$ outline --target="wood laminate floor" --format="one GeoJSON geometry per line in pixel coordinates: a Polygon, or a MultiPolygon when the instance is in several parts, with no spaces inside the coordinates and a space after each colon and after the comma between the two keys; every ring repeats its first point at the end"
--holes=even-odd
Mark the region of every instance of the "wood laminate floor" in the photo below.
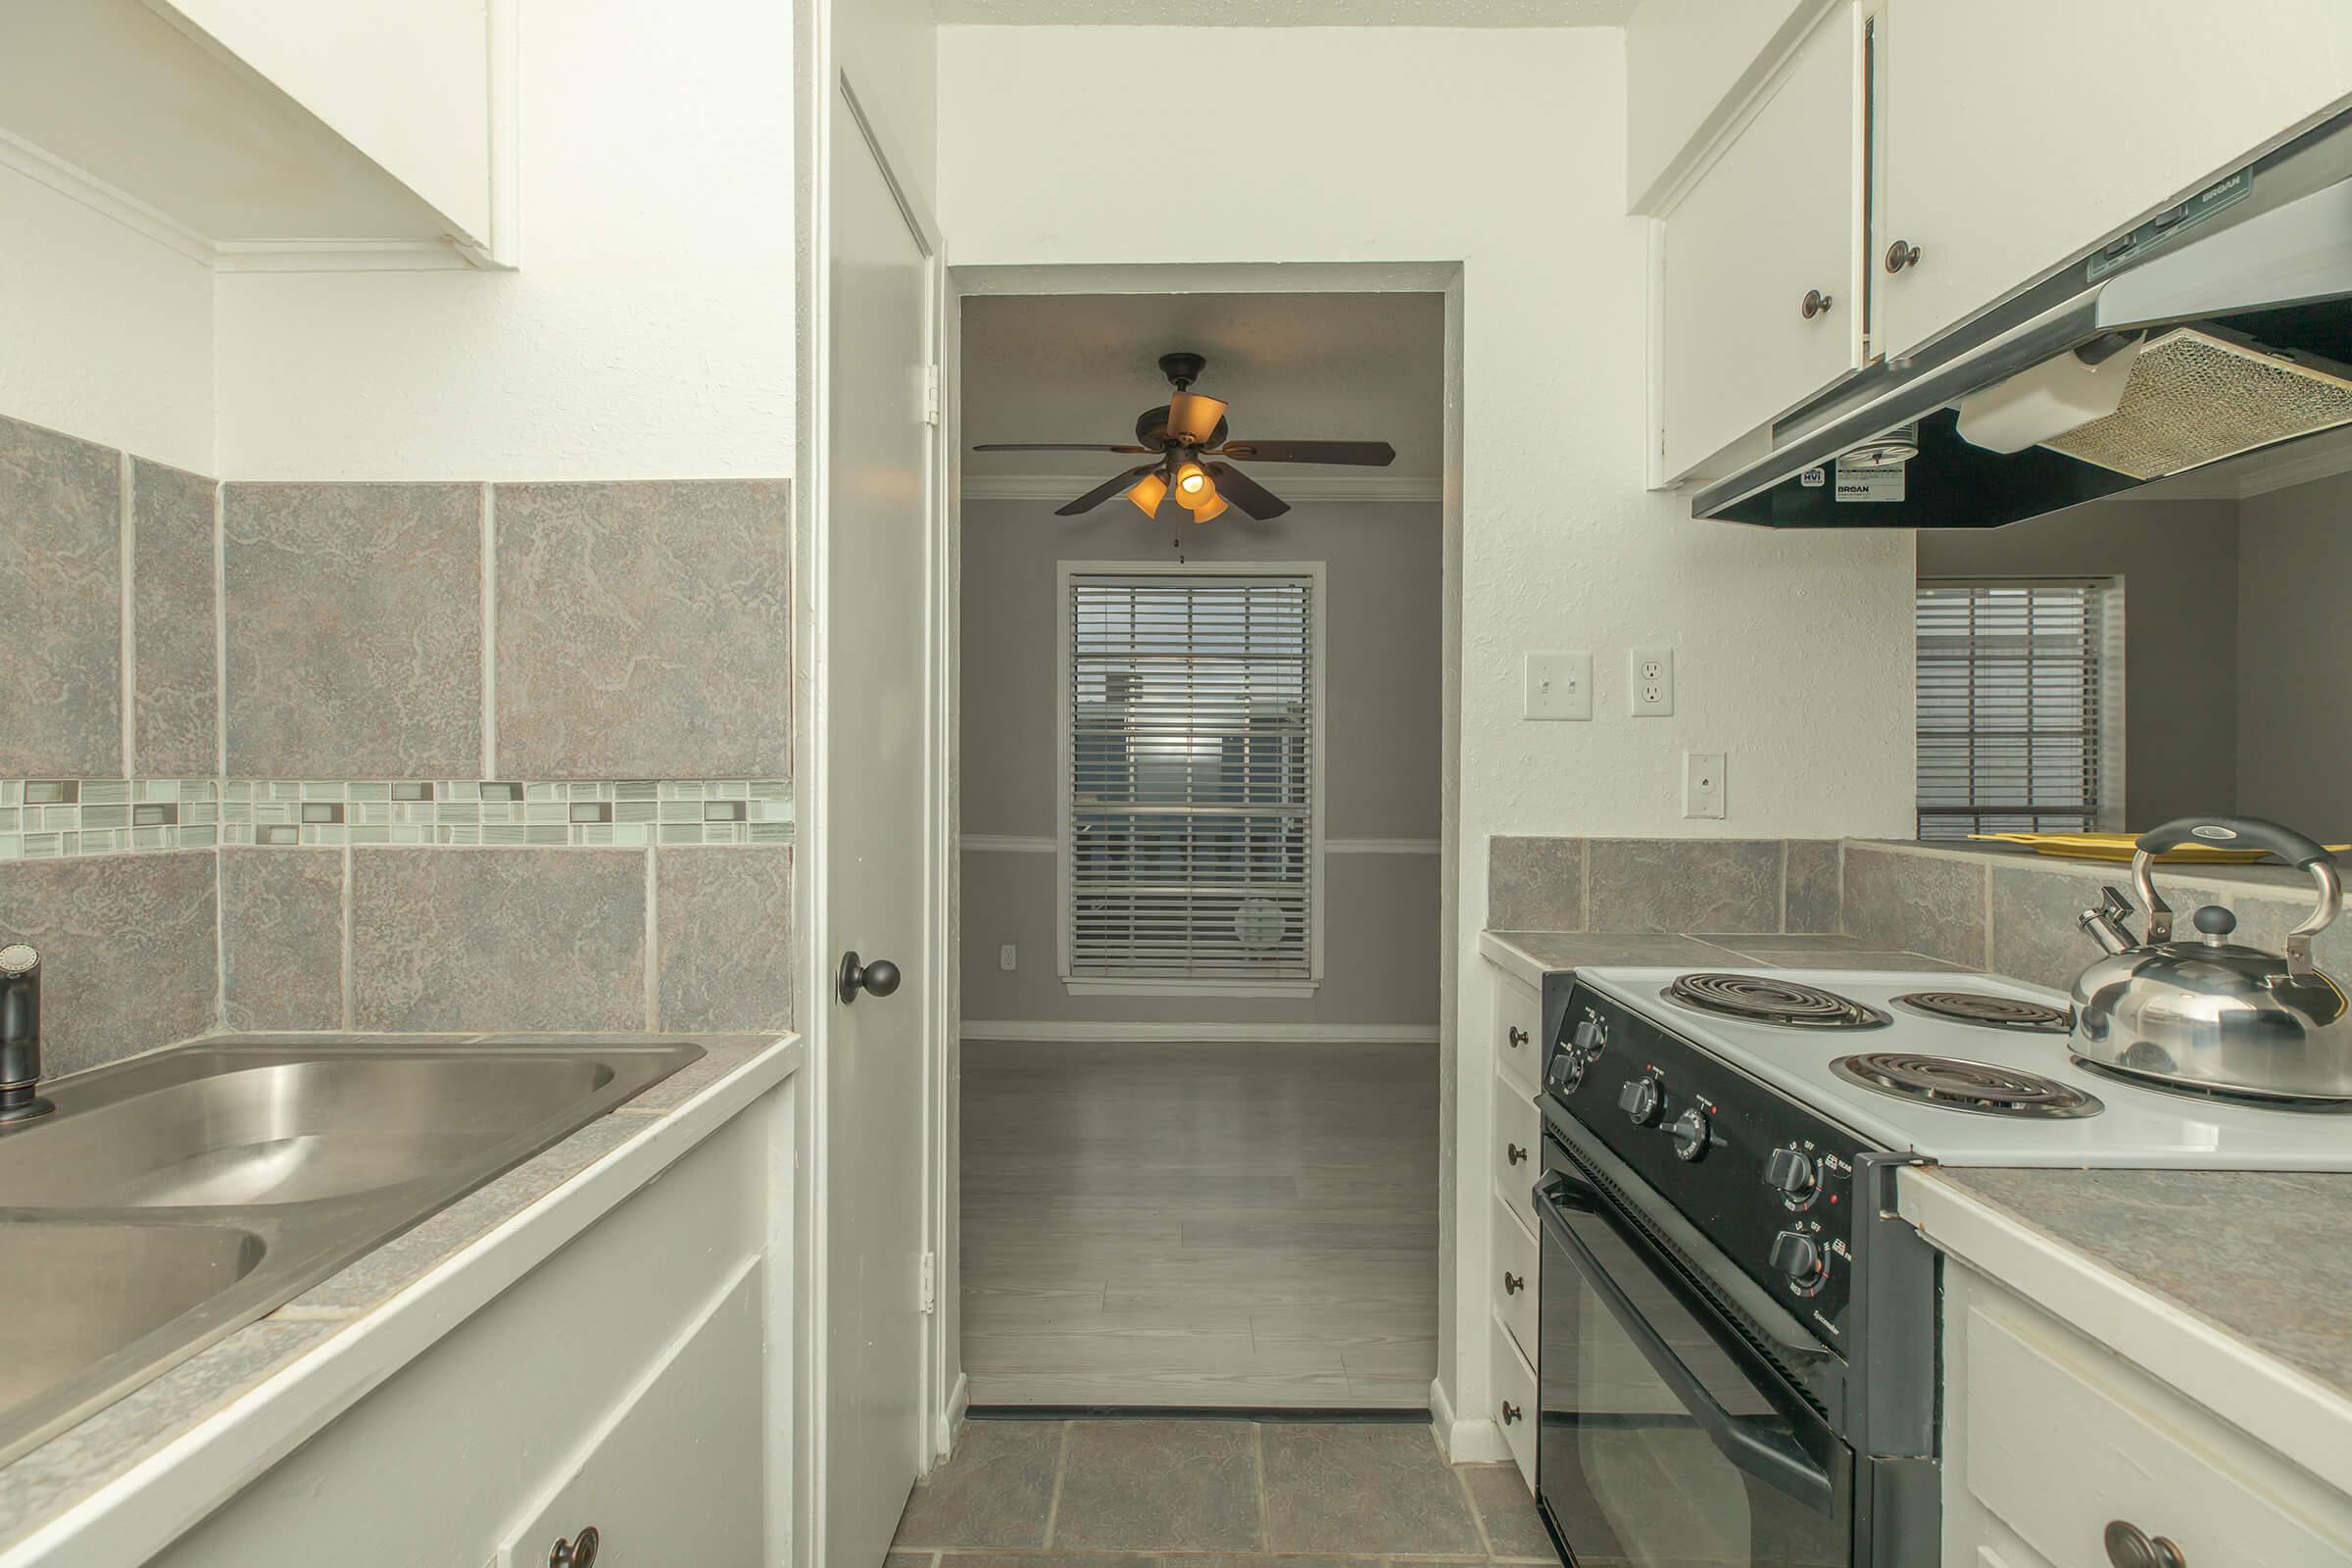
{"type": "Polygon", "coordinates": [[[973,1404],[1425,1408],[1435,1368],[1438,1285],[1438,1054],[1430,1046],[967,1042],[962,1060],[960,1291],[962,1353],[973,1404]]]}

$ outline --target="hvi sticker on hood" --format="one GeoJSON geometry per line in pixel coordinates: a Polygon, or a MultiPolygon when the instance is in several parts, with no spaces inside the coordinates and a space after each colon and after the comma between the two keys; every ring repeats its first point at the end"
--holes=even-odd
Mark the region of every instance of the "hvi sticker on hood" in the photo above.
{"type": "Polygon", "coordinates": [[[1905,499],[1905,465],[1900,463],[1864,465],[1850,464],[1841,458],[1837,462],[1835,498],[1838,503],[1874,503],[1900,502],[1905,499]]]}

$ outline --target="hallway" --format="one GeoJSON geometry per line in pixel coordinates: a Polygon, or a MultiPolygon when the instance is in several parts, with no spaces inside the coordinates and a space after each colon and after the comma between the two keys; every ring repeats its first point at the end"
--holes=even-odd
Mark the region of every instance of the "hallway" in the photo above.
{"type": "Polygon", "coordinates": [[[915,1491],[886,1568],[1372,1568],[1376,1564],[1557,1563],[1524,1484],[1512,1465],[1446,1465],[1426,1423],[1137,1419],[1133,1420],[976,1420],[966,1425],[955,1458],[915,1491]]]}

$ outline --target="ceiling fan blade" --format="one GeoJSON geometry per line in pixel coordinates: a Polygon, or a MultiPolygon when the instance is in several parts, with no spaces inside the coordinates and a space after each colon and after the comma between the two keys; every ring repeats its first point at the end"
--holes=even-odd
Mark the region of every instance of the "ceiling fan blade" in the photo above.
{"type": "Polygon", "coordinates": [[[971,450],[983,452],[994,451],[1078,451],[1143,455],[1154,450],[1141,446],[1087,443],[984,443],[975,445],[971,450]]]}
{"type": "Polygon", "coordinates": [[[1356,466],[1387,466],[1396,457],[1394,448],[1387,442],[1305,440],[1229,440],[1218,454],[1245,461],[1292,462],[1356,466]]]}
{"type": "Polygon", "coordinates": [[[1156,465],[1144,465],[1130,469],[1108,480],[1057,510],[1055,515],[1074,516],[1087,513],[1110,498],[1121,493],[1137,479],[1153,470],[1156,465]]]}
{"type": "Polygon", "coordinates": [[[1213,462],[1204,465],[1222,495],[1257,520],[1266,520],[1282,515],[1291,510],[1289,504],[1279,499],[1247,474],[1227,464],[1213,462]]]}

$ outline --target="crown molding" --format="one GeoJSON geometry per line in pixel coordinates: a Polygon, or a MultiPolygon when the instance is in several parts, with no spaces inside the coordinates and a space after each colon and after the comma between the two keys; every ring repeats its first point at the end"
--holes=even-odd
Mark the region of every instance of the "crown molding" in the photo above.
{"type": "Polygon", "coordinates": [[[93,212],[216,271],[368,271],[491,269],[504,265],[455,236],[437,240],[291,238],[287,239],[215,240],[138,198],[5,129],[0,129],[0,164],[93,212]]]}
{"type": "MultiPolygon", "coordinates": [[[[1440,476],[1380,473],[1319,472],[1274,464],[1279,472],[1258,469],[1268,486],[1289,501],[1434,504],[1442,500],[1443,481],[1440,476]]],[[[964,501],[1065,501],[1088,487],[1090,475],[1046,473],[965,475],[961,479],[960,494],[964,501]]]]}

